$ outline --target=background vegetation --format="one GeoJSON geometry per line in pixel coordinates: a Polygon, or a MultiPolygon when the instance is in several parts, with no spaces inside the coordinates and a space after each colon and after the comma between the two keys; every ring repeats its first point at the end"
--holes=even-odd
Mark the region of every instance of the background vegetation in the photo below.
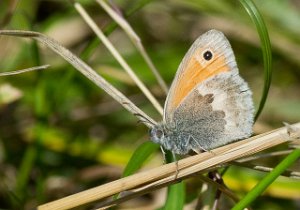
{"type": "MultiPolygon", "coordinates": [[[[0,78],[0,208],[31,209],[37,205],[75,193],[119,178],[133,151],[141,144],[149,140],[147,128],[106,94],[81,75],[62,59],[42,46],[27,40],[8,37],[0,37],[0,72],[25,68],[42,64],[51,64],[48,70],[0,78]]],[[[119,9],[128,16],[128,21],[136,31],[164,79],[170,84],[181,60],[188,48],[196,37],[212,28],[223,31],[231,42],[242,75],[248,82],[253,91],[255,103],[258,107],[263,85],[263,63],[258,34],[251,20],[239,2],[220,0],[215,1],[207,0],[170,0],[164,1],[146,0],[114,1],[119,9]]],[[[141,93],[102,44],[94,40],[94,35],[82,20],[68,1],[53,1],[22,0],[18,1],[4,1],[0,1],[0,29],[22,29],[38,31],[48,35],[57,40],[82,58],[146,112],[155,119],[160,120],[159,115],[141,93]]],[[[297,0],[283,1],[254,1],[265,19],[271,40],[273,53],[273,80],[266,106],[254,127],[255,133],[261,133],[282,126],[282,122],[294,123],[300,120],[300,4],[297,0]]],[[[111,29],[112,21],[102,9],[93,1],[81,1],[102,29],[106,29],[110,39],[145,83],[163,105],[165,96],[139,54],[124,33],[119,28],[111,29]]],[[[280,177],[253,205],[253,209],[300,209],[300,182],[292,179],[280,177]]],[[[239,195],[245,194],[258,181],[265,176],[265,173],[238,167],[231,167],[224,177],[226,185],[239,195]]],[[[118,208],[157,208],[163,205],[165,190],[159,190],[149,195],[128,202],[118,208]]],[[[201,183],[195,179],[187,180],[187,203],[191,202],[201,188],[201,183]]],[[[150,168],[162,164],[162,156],[158,151],[149,161],[144,168],[150,168]]],[[[272,167],[283,157],[275,157],[256,163],[272,167]]],[[[223,209],[229,208],[232,204],[224,201],[223,209]]],[[[299,163],[292,169],[300,171],[299,163]]]]}

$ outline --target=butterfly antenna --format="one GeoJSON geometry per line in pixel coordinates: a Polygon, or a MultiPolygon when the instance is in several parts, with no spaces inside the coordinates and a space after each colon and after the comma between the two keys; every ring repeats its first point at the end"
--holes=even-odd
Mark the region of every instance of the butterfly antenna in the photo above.
{"type": "Polygon", "coordinates": [[[138,123],[141,123],[146,124],[151,126],[149,127],[152,127],[156,125],[156,123],[151,121],[152,120],[150,120],[145,116],[139,113],[134,113],[134,117],[135,115],[138,119],[139,117],[138,123]]]}

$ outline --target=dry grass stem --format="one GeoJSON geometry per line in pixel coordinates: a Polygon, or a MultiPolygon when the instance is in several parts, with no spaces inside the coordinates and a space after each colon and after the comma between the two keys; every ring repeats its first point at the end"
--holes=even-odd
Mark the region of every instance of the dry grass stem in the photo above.
{"type": "Polygon", "coordinates": [[[147,115],[134,104],[125,96],[122,93],[109,83],[102,77],[96,73],[93,69],[63,46],[53,39],[42,34],[37,32],[28,31],[10,30],[0,30],[0,35],[16,36],[25,38],[29,38],[34,39],[44,44],[52,50],[63,58],[75,68],[90,80],[107,93],[123,106],[127,110],[141,120],[145,125],[149,127],[154,126],[152,125],[157,123],[151,118],[147,115]]]}
{"type": "MultiPolygon", "coordinates": [[[[274,169],[273,168],[264,166],[256,165],[249,163],[243,163],[235,161],[233,164],[234,165],[240,166],[264,172],[270,172],[274,169]]],[[[287,170],[282,174],[280,175],[285,176],[290,178],[299,179],[300,179],[300,172],[293,171],[287,170]]]]}
{"type": "Polygon", "coordinates": [[[110,16],[126,33],[132,42],[138,50],[142,56],[152,72],[157,80],[159,84],[167,96],[168,91],[168,87],[150,58],[142,44],[141,40],[127,21],[107,4],[104,0],[96,0],[101,6],[110,16]]]}
{"type": "Polygon", "coordinates": [[[47,65],[36,66],[34,67],[24,69],[18,70],[7,72],[0,73],[0,76],[8,76],[15,75],[28,72],[33,71],[47,69],[50,65],[47,64],[47,65]]]}
{"type": "MultiPolygon", "coordinates": [[[[151,190],[159,188],[181,180],[200,172],[204,172],[218,165],[223,164],[248,156],[252,155],[280,144],[285,143],[292,139],[300,139],[300,123],[298,123],[291,126],[297,131],[288,134],[287,127],[283,127],[270,132],[255,136],[245,140],[240,141],[215,149],[211,152],[207,152],[186,158],[178,161],[178,167],[179,171],[176,181],[175,178],[176,164],[174,163],[167,164],[147,171],[142,172],[105,184],[70,196],[39,206],[39,210],[50,210],[69,209],[93,202],[103,200],[121,192],[141,188],[140,195],[148,192],[151,190]]],[[[126,195],[120,198],[121,199],[125,200],[126,195]]]]}
{"type": "MultiPolygon", "coordinates": [[[[175,180],[174,178],[173,182],[169,182],[159,186],[153,185],[147,185],[143,187],[134,190],[128,191],[125,192],[121,194],[118,199],[110,199],[99,204],[96,206],[101,207],[98,209],[106,209],[117,205],[121,203],[137,197],[146,193],[149,192],[153,191],[177,182],[182,181],[180,180],[175,180]]],[[[239,198],[231,191],[227,187],[216,182],[215,182],[209,178],[198,173],[191,175],[185,178],[195,176],[204,183],[208,183],[213,186],[220,190],[223,193],[230,198],[235,202],[239,202],[239,198]]]]}
{"type": "Polygon", "coordinates": [[[134,81],[144,94],[149,100],[160,114],[162,115],[163,113],[163,108],[152,94],[143,83],[136,75],[131,68],[120,54],[104,34],[88,14],[82,6],[78,3],[74,3],[75,8],[84,20],[91,28],[107,48],[110,52],[124,69],[134,81]]]}
{"type": "Polygon", "coordinates": [[[238,160],[237,162],[244,163],[242,162],[247,162],[255,160],[264,158],[268,158],[277,156],[281,156],[290,154],[293,150],[289,149],[289,150],[278,151],[262,154],[255,155],[250,157],[243,158],[238,160]]]}

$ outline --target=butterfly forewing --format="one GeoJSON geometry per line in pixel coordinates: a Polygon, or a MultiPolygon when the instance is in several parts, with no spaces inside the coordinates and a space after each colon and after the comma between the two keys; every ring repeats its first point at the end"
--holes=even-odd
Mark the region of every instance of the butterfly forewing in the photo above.
{"type": "Polygon", "coordinates": [[[165,107],[165,111],[164,115],[165,121],[170,121],[175,110],[179,105],[185,98],[197,85],[211,77],[220,73],[225,72],[236,69],[236,65],[232,50],[228,41],[225,37],[221,32],[215,30],[211,30],[199,37],[193,44],[185,56],[180,65],[178,69],[174,80],[171,86],[166,102],[165,107]],[[209,60],[205,60],[204,56],[207,51],[212,52],[212,58],[209,60]]]}

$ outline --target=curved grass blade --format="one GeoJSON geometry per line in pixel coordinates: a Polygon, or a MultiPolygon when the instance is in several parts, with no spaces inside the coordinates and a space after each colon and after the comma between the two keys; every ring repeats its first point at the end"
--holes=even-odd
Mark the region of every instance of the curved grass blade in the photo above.
{"type": "Polygon", "coordinates": [[[259,107],[255,116],[255,121],[256,121],[263,109],[267,98],[271,82],[272,74],[272,60],[271,45],[267,29],[263,19],[261,15],[256,6],[252,0],[240,0],[240,2],[247,12],[251,18],[255,25],[259,34],[262,49],[264,65],[264,86],[262,96],[260,102],[259,107]]]}
{"type": "Polygon", "coordinates": [[[300,149],[296,149],[291,153],[281,162],[266,176],[250,191],[247,195],[234,206],[233,210],[240,210],[244,209],[261,194],[265,191],[268,186],[274,182],[277,177],[281,174],[296,161],[300,158],[300,149]]]}
{"type": "Polygon", "coordinates": [[[147,141],[139,146],[134,152],[128,163],[124,169],[122,177],[125,177],[130,175],[137,171],[139,169],[140,169],[143,164],[151,154],[152,154],[159,148],[159,144],[156,144],[150,141],[147,141]]]}

